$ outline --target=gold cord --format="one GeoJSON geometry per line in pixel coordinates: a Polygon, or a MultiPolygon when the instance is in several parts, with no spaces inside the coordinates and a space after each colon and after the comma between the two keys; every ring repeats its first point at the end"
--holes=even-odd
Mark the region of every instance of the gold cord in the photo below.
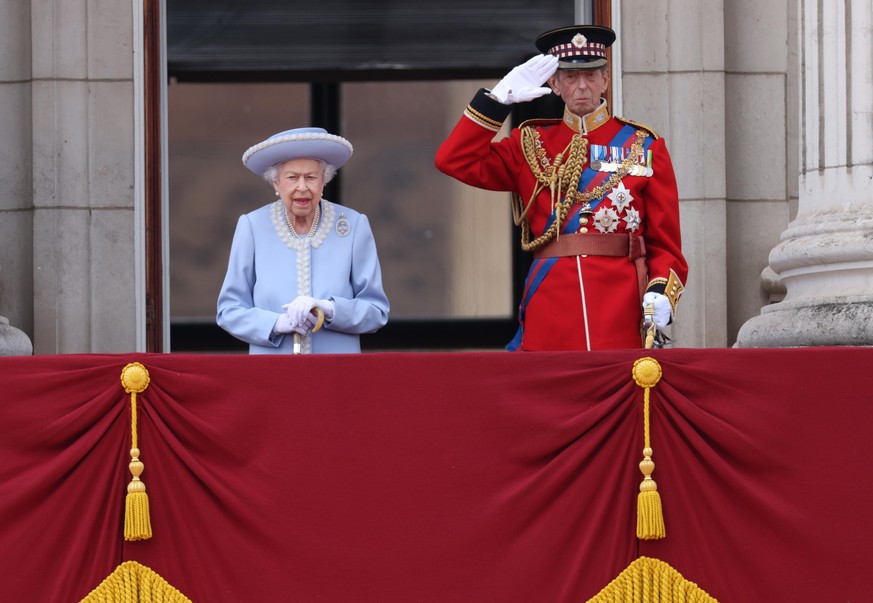
{"type": "Polygon", "coordinates": [[[666,533],[661,499],[657,488],[657,484],[651,476],[654,470],[655,465],[651,458],[653,454],[650,435],[650,390],[655,387],[662,375],[661,365],[653,358],[645,357],[635,361],[632,373],[634,380],[638,386],[644,389],[643,419],[644,445],[643,454],[644,458],[638,466],[645,477],[639,487],[638,501],[637,538],[644,540],[652,540],[666,538],[666,533]]]}
{"type": "Polygon", "coordinates": [[[150,378],[147,370],[141,363],[135,362],[125,366],[121,375],[121,382],[126,392],[130,394],[131,414],[131,444],[129,469],[132,475],[131,481],[128,485],[125,506],[124,534],[125,540],[131,541],[148,539],[152,537],[150,517],[149,501],[145,485],[140,478],[145,466],[140,459],[141,452],[138,446],[137,393],[142,393],[149,386],[150,378]]]}
{"type": "Polygon", "coordinates": [[[642,146],[648,136],[646,131],[638,129],[628,155],[617,170],[602,184],[588,191],[578,191],[579,179],[588,160],[588,140],[575,133],[568,146],[551,161],[543,147],[539,131],[531,126],[524,126],[520,131],[522,152],[537,182],[530,199],[524,205],[519,195],[513,195],[513,218],[516,225],[522,228],[521,246],[524,251],[534,251],[559,235],[560,224],[564,222],[574,203],[586,203],[601,197],[616,186],[621,179],[629,173],[634,161],[642,152],[642,146]],[[537,196],[545,187],[549,187],[552,207],[555,214],[555,220],[543,234],[532,240],[529,222],[526,217],[537,196]],[[563,194],[563,201],[558,201],[563,194]]]}

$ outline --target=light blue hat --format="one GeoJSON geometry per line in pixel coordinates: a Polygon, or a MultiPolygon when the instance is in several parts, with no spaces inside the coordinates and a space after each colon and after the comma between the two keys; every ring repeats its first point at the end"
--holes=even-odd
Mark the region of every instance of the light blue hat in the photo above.
{"type": "Polygon", "coordinates": [[[242,159],[245,166],[260,177],[271,167],[292,159],[321,159],[339,169],[349,160],[353,151],[351,143],[342,137],[328,133],[324,128],[304,127],[277,133],[266,140],[251,147],[243,154],[242,159]]]}

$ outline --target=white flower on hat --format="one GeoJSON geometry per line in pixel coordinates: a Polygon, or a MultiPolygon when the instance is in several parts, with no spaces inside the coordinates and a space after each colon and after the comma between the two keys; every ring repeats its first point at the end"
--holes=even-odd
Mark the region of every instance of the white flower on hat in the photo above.
{"type": "Polygon", "coordinates": [[[583,47],[587,44],[587,39],[582,33],[578,33],[572,38],[571,42],[574,46],[581,49],[583,47]]]}

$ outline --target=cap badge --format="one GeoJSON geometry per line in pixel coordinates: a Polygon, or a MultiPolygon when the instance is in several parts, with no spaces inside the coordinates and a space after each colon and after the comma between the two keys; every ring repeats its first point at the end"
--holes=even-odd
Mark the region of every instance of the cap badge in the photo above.
{"type": "Polygon", "coordinates": [[[572,38],[571,42],[575,47],[581,49],[587,44],[587,39],[582,33],[578,33],[572,38]]]}

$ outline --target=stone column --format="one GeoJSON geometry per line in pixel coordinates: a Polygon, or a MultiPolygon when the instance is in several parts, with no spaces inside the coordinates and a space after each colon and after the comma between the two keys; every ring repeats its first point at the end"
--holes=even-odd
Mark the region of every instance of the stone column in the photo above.
{"type": "Polygon", "coordinates": [[[762,308],[761,314],[744,324],[739,333],[737,347],[780,347],[838,345],[873,345],[873,5],[867,0],[833,3],[822,0],[801,0],[799,4],[801,112],[800,184],[798,214],[781,237],[781,243],[770,252],[770,265],[787,289],[783,301],[762,308]]]}
{"type": "Polygon", "coordinates": [[[614,81],[613,113],[650,126],[665,139],[675,170],[679,189],[683,252],[689,264],[687,287],[678,306],[676,321],[668,330],[675,347],[725,347],[727,343],[726,323],[727,271],[725,148],[726,109],[725,105],[724,2],[697,2],[693,0],[672,0],[666,3],[643,0],[623,0],[620,4],[621,17],[617,20],[621,78],[614,81]]]}
{"type": "Polygon", "coordinates": [[[31,7],[32,66],[32,114],[33,278],[33,341],[36,354],[67,353],[126,353],[136,348],[136,271],[134,198],[136,193],[134,71],[134,5],[138,2],[32,0],[31,7]]]}
{"type": "Polygon", "coordinates": [[[31,14],[29,2],[1,2],[0,7],[0,204],[0,314],[28,334],[33,334],[33,272],[32,251],[34,242],[32,232],[33,215],[31,165],[32,148],[31,111],[31,41],[30,30],[31,14]]]}

